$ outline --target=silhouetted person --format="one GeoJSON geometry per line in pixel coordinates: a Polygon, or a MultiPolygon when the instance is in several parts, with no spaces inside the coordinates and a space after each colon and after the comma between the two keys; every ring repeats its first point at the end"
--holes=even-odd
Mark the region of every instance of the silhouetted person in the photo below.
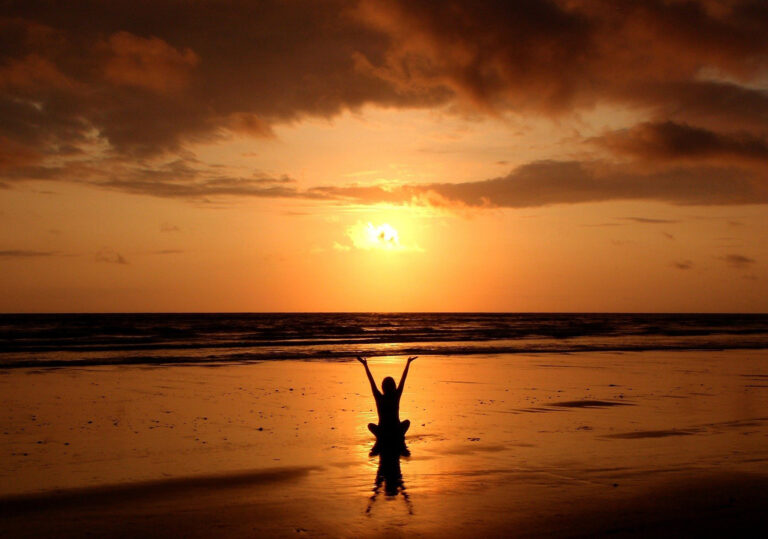
{"type": "Polygon", "coordinates": [[[403,372],[399,385],[395,387],[395,381],[391,376],[383,379],[381,392],[377,387],[367,364],[367,360],[362,357],[356,358],[363,364],[375,399],[379,420],[378,425],[372,423],[368,424],[368,428],[377,437],[377,443],[403,443],[405,434],[410,426],[410,421],[406,420],[401,422],[399,418],[399,403],[411,362],[417,357],[409,357],[403,372]]]}

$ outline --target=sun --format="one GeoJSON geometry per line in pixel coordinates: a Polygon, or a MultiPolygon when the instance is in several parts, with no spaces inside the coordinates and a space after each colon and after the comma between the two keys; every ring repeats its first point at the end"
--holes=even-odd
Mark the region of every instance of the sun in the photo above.
{"type": "Polygon", "coordinates": [[[400,246],[398,231],[390,225],[386,223],[376,226],[368,222],[366,230],[368,243],[375,248],[388,249],[394,249],[400,246]]]}
{"type": "Polygon", "coordinates": [[[367,250],[399,251],[404,250],[404,246],[400,242],[399,232],[391,225],[387,223],[378,224],[358,222],[347,229],[347,235],[351,241],[354,248],[358,249],[367,250]]]}

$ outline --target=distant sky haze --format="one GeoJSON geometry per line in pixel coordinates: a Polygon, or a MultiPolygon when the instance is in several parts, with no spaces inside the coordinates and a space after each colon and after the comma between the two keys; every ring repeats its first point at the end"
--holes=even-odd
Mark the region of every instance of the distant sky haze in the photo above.
{"type": "Polygon", "coordinates": [[[331,1],[82,1],[72,5],[31,0],[3,2],[0,12],[0,312],[245,311],[521,311],[768,312],[768,3],[760,0],[715,0],[331,1]]]}

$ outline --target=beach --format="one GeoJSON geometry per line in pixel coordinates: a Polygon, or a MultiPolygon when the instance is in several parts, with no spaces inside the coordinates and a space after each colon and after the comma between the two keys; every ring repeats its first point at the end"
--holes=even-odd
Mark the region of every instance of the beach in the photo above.
{"type": "MultiPolygon", "coordinates": [[[[515,354],[420,357],[412,366],[401,404],[401,418],[412,421],[407,437],[410,457],[369,456],[373,440],[365,425],[376,420],[374,404],[361,366],[351,359],[331,361],[274,361],[185,365],[100,366],[6,369],[0,376],[0,455],[0,531],[6,536],[259,536],[376,537],[658,535],[744,530],[767,523],[762,509],[768,499],[768,350],[595,352],[556,354],[515,354]]],[[[386,355],[369,360],[375,378],[400,375],[405,357],[386,355]]]]}

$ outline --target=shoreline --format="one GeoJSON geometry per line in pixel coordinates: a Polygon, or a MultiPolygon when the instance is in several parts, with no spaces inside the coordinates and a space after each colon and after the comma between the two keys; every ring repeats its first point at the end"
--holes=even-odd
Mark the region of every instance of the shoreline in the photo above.
{"type": "MultiPolygon", "coordinates": [[[[4,359],[0,366],[0,375],[3,370],[94,367],[149,366],[166,367],[186,366],[249,365],[272,361],[322,362],[352,362],[358,354],[373,358],[386,358],[394,356],[409,356],[450,358],[467,356],[542,355],[660,352],[717,352],[740,351],[768,351],[768,341],[729,343],[708,342],[692,346],[688,343],[664,344],[582,345],[577,344],[563,345],[561,340],[558,346],[550,343],[537,347],[529,342],[517,341],[518,347],[512,348],[501,345],[485,346],[477,343],[500,341],[488,341],[472,341],[462,342],[457,346],[454,340],[451,345],[431,347],[409,347],[409,342],[381,343],[385,348],[367,348],[353,342],[348,350],[328,353],[312,350],[303,354],[294,352],[253,351],[217,356],[209,354],[202,356],[176,356],[172,355],[144,356],[125,356],[124,353],[134,350],[129,348],[115,350],[111,348],[104,350],[119,351],[121,355],[113,357],[99,357],[88,359],[4,359]]],[[[210,347],[184,346],[179,348],[207,352],[210,347]]],[[[82,355],[81,351],[64,351],[70,355],[82,355]]],[[[248,348],[247,344],[230,347],[235,349],[248,348]]],[[[14,356],[13,352],[5,352],[5,357],[14,356]]],[[[328,349],[339,348],[335,345],[327,345],[328,349]]],[[[166,346],[160,350],[176,350],[166,346]]],[[[57,352],[56,356],[62,356],[63,352],[57,352]]]]}

